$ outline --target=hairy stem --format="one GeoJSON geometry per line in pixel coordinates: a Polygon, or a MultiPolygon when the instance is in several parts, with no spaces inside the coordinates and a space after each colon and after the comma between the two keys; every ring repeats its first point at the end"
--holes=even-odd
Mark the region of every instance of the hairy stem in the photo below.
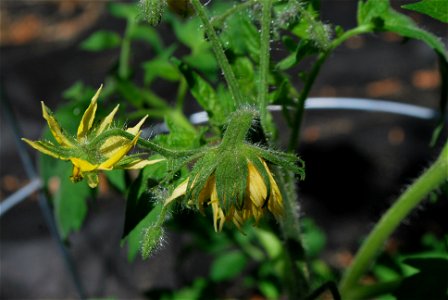
{"type": "Polygon", "coordinates": [[[353,262],[344,275],[340,284],[340,290],[344,300],[353,287],[357,285],[360,278],[368,269],[376,255],[390,235],[410,212],[432,191],[438,187],[448,179],[448,141],[444,147],[439,157],[428,170],[427,170],[410,186],[405,191],[385,214],[376,225],[362,245],[353,262]]]}
{"type": "Polygon", "coordinates": [[[267,0],[262,2],[263,3],[261,24],[260,59],[260,68],[258,86],[258,98],[257,100],[261,118],[261,123],[263,128],[266,133],[270,132],[268,124],[268,113],[267,109],[268,103],[268,77],[269,73],[270,51],[270,32],[271,16],[272,0],[267,0]]]}
{"type": "Polygon", "coordinates": [[[277,171],[276,174],[280,184],[279,185],[283,198],[284,204],[284,214],[281,223],[281,229],[283,234],[286,258],[287,258],[285,268],[285,281],[288,291],[288,299],[304,299],[309,292],[308,271],[306,263],[305,251],[302,243],[300,221],[299,221],[296,184],[294,175],[290,172],[283,172],[277,171]]]}
{"type": "Polygon", "coordinates": [[[208,38],[211,44],[217,60],[218,64],[219,64],[229,88],[231,94],[235,104],[238,107],[244,103],[237,80],[225,54],[221,43],[213,27],[208,18],[207,14],[199,0],[191,0],[191,2],[194,7],[196,12],[201,20],[208,38]]]}

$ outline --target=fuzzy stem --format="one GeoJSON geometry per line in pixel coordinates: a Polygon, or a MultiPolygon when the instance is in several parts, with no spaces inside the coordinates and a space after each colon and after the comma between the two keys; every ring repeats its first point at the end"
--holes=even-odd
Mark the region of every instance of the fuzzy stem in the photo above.
{"type": "Polygon", "coordinates": [[[224,135],[222,141],[221,145],[225,148],[231,147],[235,147],[235,145],[243,142],[252,124],[252,121],[256,115],[254,111],[250,110],[246,110],[242,109],[232,114],[229,121],[224,135]]]}
{"type": "Polygon", "coordinates": [[[123,37],[120,54],[119,59],[118,70],[118,74],[121,79],[126,79],[128,78],[130,74],[129,63],[131,51],[131,40],[129,36],[135,25],[135,20],[131,18],[127,20],[127,25],[124,37],[123,37]]]}
{"type": "Polygon", "coordinates": [[[305,251],[303,245],[301,237],[301,228],[298,214],[296,185],[294,175],[290,172],[283,172],[277,171],[276,173],[279,183],[279,187],[283,196],[284,210],[284,214],[281,220],[281,228],[283,235],[285,247],[285,252],[287,260],[285,268],[286,268],[285,280],[288,290],[289,299],[304,299],[309,292],[308,273],[308,269],[306,263],[305,251]]]}
{"type": "Polygon", "coordinates": [[[241,106],[244,102],[243,98],[241,94],[239,86],[233,71],[224,52],[222,45],[213,27],[208,18],[207,14],[199,0],[190,0],[195,9],[204,26],[207,36],[211,44],[216,57],[217,61],[220,66],[226,81],[235,104],[237,107],[241,106]]]}
{"type": "Polygon", "coordinates": [[[270,51],[269,47],[270,45],[270,32],[271,16],[272,0],[266,0],[261,3],[263,3],[261,25],[260,58],[260,71],[258,85],[258,103],[260,114],[261,119],[261,123],[265,133],[269,133],[268,126],[268,113],[267,109],[268,103],[268,77],[269,73],[270,51]]]}
{"type": "Polygon", "coordinates": [[[300,139],[300,131],[305,105],[306,100],[323,63],[325,62],[331,52],[337,47],[349,38],[361,34],[366,33],[372,30],[372,27],[369,25],[362,25],[348,31],[343,34],[339,37],[333,40],[328,50],[322,52],[318,55],[317,59],[308,75],[296,105],[295,114],[293,122],[292,132],[290,138],[289,151],[293,151],[297,146],[297,144],[300,139]]]}
{"type": "Polygon", "coordinates": [[[422,202],[426,195],[442,184],[448,177],[448,141],[442,150],[440,155],[430,168],[426,171],[410,186],[404,192],[387,212],[383,216],[369,235],[362,245],[353,262],[344,275],[340,284],[340,290],[344,300],[346,297],[354,286],[356,286],[361,276],[367,271],[376,255],[386,240],[390,235],[413,209],[422,202]]]}

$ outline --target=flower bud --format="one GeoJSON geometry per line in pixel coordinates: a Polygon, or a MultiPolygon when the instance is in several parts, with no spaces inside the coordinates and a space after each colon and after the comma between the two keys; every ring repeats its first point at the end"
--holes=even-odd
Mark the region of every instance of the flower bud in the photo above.
{"type": "Polygon", "coordinates": [[[163,15],[166,4],[166,0],[140,0],[140,6],[144,18],[150,25],[155,26],[159,24],[163,15]]]}
{"type": "Polygon", "coordinates": [[[143,236],[141,244],[141,254],[143,259],[146,259],[162,244],[164,232],[162,227],[157,225],[153,226],[151,226],[146,229],[143,236]]]}

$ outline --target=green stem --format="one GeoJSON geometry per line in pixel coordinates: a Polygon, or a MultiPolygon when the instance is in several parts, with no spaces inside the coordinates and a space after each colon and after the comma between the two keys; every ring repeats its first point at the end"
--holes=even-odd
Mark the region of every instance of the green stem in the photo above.
{"type": "Polygon", "coordinates": [[[135,20],[133,19],[128,19],[127,21],[127,25],[125,33],[122,42],[120,54],[119,58],[118,73],[118,74],[121,79],[125,79],[129,78],[130,72],[129,64],[131,48],[131,44],[130,33],[132,32],[133,28],[135,25],[135,20]]]}
{"type": "Polygon", "coordinates": [[[237,107],[241,106],[244,102],[239,86],[233,71],[224,52],[222,45],[213,27],[210,22],[205,10],[199,0],[190,0],[195,9],[204,26],[207,36],[211,44],[216,57],[217,61],[221,68],[226,81],[233,99],[237,107]]]}
{"type": "Polygon", "coordinates": [[[270,32],[271,16],[272,0],[263,1],[261,25],[260,57],[260,71],[258,85],[258,103],[261,119],[261,123],[263,128],[266,133],[271,132],[268,129],[268,113],[267,109],[268,103],[268,77],[269,73],[270,51],[269,47],[270,45],[270,32]]]}
{"type": "Polygon", "coordinates": [[[339,37],[333,40],[328,50],[322,52],[318,55],[317,59],[308,75],[303,88],[298,99],[295,110],[295,115],[293,120],[293,124],[292,131],[290,138],[289,151],[293,151],[297,146],[297,144],[300,139],[300,131],[305,105],[306,100],[323,63],[325,62],[331,52],[337,47],[349,38],[357,35],[369,32],[373,29],[370,25],[362,25],[357,27],[346,32],[339,37]]]}
{"type": "Polygon", "coordinates": [[[439,157],[427,171],[426,171],[410,186],[404,192],[387,212],[383,216],[363,243],[354,260],[350,267],[346,271],[340,283],[340,291],[344,299],[353,287],[356,286],[360,278],[368,269],[376,255],[386,240],[390,235],[410,212],[432,191],[442,184],[448,177],[448,141],[444,147],[439,157]]]}
{"type": "Polygon", "coordinates": [[[188,89],[188,85],[186,79],[183,77],[181,77],[179,84],[176,100],[176,109],[178,110],[182,110],[185,99],[186,93],[188,89]]]}
{"type": "Polygon", "coordinates": [[[301,237],[301,230],[297,204],[297,195],[295,179],[294,175],[290,172],[283,172],[277,171],[276,173],[279,183],[279,187],[283,196],[284,210],[284,214],[281,220],[281,228],[283,235],[285,247],[285,253],[287,258],[285,267],[286,271],[285,278],[285,283],[288,289],[288,299],[304,299],[309,292],[308,273],[308,269],[306,263],[305,253],[301,237]]]}

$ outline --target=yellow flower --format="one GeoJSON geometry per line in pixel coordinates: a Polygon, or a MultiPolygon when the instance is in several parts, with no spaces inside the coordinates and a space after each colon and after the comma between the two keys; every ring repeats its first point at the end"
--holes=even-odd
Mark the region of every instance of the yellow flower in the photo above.
{"type": "MultiPolygon", "coordinates": [[[[270,192],[262,176],[252,162],[248,161],[247,166],[248,171],[243,203],[241,207],[236,203],[235,199],[219,199],[217,189],[216,177],[214,173],[208,178],[205,185],[200,192],[197,203],[199,210],[203,213],[203,208],[207,205],[211,205],[213,214],[214,228],[216,232],[221,231],[225,223],[231,221],[240,229],[245,222],[253,218],[257,224],[266,210],[270,211],[277,219],[283,214],[283,201],[279,188],[266,163],[262,158],[258,158],[261,162],[267,173],[269,178],[270,192]],[[221,203],[225,203],[226,200],[231,202],[226,210],[222,207],[221,203]]],[[[175,189],[170,197],[166,199],[165,206],[177,198],[187,193],[188,183],[188,178],[175,189]]],[[[195,183],[193,180],[192,189],[195,183]]]]}
{"type": "Polygon", "coordinates": [[[60,126],[50,110],[42,101],[42,107],[43,117],[47,121],[49,128],[57,143],[56,145],[49,141],[33,141],[23,138],[30,146],[43,153],[62,160],[68,160],[72,162],[73,166],[73,170],[71,178],[73,182],[78,182],[86,176],[90,187],[96,187],[98,183],[98,177],[97,172],[100,170],[110,170],[118,168],[125,169],[139,169],[158,162],[163,159],[151,160],[142,159],[137,155],[125,156],[136,144],[141,133],[140,129],[147,116],[146,116],[135,126],[127,129],[126,132],[131,133],[135,137],[131,140],[119,135],[113,135],[109,136],[100,142],[92,143],[93,140],[110,129],[113,119],[120,105],[118,105],[100,122],[98,126],[93,127],[97,106],[97,100],[102,89],[102,85],[91,100],[90,104],[84,113],[78,128],[76,138],[66,134],[60,126]]]}

